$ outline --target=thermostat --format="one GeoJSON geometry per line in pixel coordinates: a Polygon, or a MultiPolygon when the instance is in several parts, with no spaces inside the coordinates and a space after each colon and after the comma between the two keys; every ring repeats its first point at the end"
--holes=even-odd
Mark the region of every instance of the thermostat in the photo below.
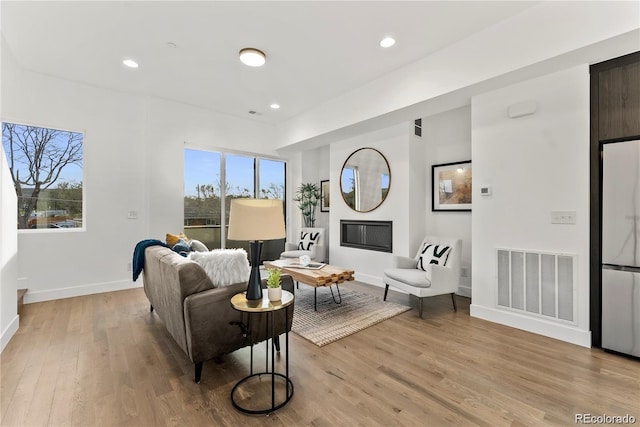
{"type": "Polygon", "coordinates": [[[480,195],[483,196],[487,196],[491,195],[491,187],[489,186],[484,186],[480,188],[480,195]]]}

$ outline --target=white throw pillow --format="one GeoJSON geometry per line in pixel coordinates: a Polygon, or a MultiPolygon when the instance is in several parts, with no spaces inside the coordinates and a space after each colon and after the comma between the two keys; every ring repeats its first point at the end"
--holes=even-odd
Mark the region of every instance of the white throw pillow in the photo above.
{"type": "Polygon", "coordinates": [[[190,252],[187,257],[201,265],[211,280],[215,287],[223,287],[238,283],[244,283],[248,282],[250,272],[250,268],[247,256],[247,252],[243,249],[215,249],[209,252],[190,252]]]}
{"type": "Polygon", "coordinates": [[[192,251],[203,252],[209,252],[208,248],[205,244],[198,240],[192,239],[190,245],[192,251]]]}
{"type": "Polygon", "coordinates": [[[320,232],[314,232],[316,233],[302,231],[300,239],[297,250],[311,250],[312,246],[318,242],[320,234],[320,232]]]}
{"type": "Polygon", "coordinates": [[[416,268],[427,272],[427,266],[430,264],[445,266],[452,248],[445,245],[437,245],[429,243],[425,243],[422,247],[420,255],[418,258],[416,268]]]}

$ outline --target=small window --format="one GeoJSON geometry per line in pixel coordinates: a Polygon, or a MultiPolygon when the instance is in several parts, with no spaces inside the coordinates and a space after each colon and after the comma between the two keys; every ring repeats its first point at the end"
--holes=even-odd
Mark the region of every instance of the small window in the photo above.
{"type": "Polygon", "coordinates": [[[83,224],[83,133],[11,123],[2,123],[2,142],[18,199],[17,223],[19,229],[60,229],[81,228],[83,224]]]}

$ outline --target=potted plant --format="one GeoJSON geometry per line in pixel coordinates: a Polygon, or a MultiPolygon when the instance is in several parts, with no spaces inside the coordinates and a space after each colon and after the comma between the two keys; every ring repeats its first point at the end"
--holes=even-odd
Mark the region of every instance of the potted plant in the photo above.
{"type": "Polygon", "coordinates": [[[267,268],[268,274],[267,279],[268,297],[270,301],[277,301],[281,300],[282,296],[281,281],[281,271],[276,268],[267,268]]]}
{"type": "Polygon", "coordinates": [[[321,196],[321,190],[318,184],[314,183],[302,183],[298,188],[296,192],[296,196],[294,197],[294,201],[298,202],[298,206],[304,218],[305,227],[315,227],[316,211],[317,205],[319,204],[321,196]]]}

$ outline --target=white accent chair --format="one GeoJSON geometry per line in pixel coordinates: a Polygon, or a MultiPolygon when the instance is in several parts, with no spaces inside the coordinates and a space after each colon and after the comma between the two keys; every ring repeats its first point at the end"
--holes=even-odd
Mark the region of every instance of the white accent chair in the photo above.
{"type": "Polygon", "coordinates": [[[301,256],[306,255],[310,257],[312,261],[319,262],[325,262],[326,258],[326,252],[324,240],[324,228],[320,228],[302,227],[298,236],[298,240],[295,242],[285,242],[285,251],[281,253],[280,257],[281,259],[292,258],[298,258],[301,256]]]}
{"type": "Polygon", "coordinates": [[[461,250],[462,244],[460,239],[448,237],[426,236],[422,242],[414,258],[399,256],[394,256],[394,268],[385,269],[383,279],[385,286],[384,300],[385,300],[390,286],[403,290],[419,298],[418,303],[419,317],[422,318],[423,304],[423,298],[446,294],[451,294],[454,310],[457,311],[455,293],[458,289],[460,273],[461,250]],[[435,264],[425,264],[426,272],[416,267],[423,248],[426,243],[449,246],[451,250],[444,266],[435,264]]]}

